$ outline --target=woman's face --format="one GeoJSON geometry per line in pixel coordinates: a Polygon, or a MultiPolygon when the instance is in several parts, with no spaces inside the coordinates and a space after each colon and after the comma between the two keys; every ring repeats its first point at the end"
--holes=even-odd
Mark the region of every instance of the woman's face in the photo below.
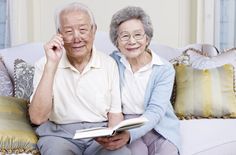
{"type": "Polygon", "coordinates": [[[118,39],[117,37],[118,48],[123,55],[125,55],[125,57],[129,59],[136,58],[142,55],[145,51],[146,47],[149,43],[148,37],[146,36],[143,25],[141,21],[137,19],[132,19],[127,21],[126,21],[121,24],[118,29],[118,39]]]}

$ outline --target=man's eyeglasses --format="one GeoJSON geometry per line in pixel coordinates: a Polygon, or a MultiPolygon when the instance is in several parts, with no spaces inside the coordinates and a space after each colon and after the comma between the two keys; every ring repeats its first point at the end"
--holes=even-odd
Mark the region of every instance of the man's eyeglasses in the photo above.
{"type": "Polygon", "coordinates": [[[122,41],[128,41],[131,37],[132,36],[135,40],[140,40],[144,38],[145,34],[145,32],[135,32],[131,35],[131,34],[127,32],[123,32],[119,34],[119,39],[122,41]]]}
{"type": "Polygon", "coordinates": [[[84,39],[88,38],[89,34],[90,33],[93,26],[84,26],[86,27],[81,27],[77,29],[73,29],[71,28],[67,29],[63,29],[62,28],[61,33],[63,37],[64,42],[67,43],[72,43],[75,37],[81,37],[79,38],[84,39]]]}

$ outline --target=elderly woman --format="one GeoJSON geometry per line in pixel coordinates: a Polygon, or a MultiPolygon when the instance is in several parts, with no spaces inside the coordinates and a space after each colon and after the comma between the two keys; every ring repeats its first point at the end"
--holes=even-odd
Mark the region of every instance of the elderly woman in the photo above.
{"type": "Polygon", "coordinates": [[[173,108],[170,102],[170,99],[174,82],[175,72],[171,64],[157,55],[157,54],[148,47],[153,36],[153,28],[149,16],[139,7],[126,7],[113,15],[110,27],[110,37],[113,44],[117,47],[119,51],[114,51],[111,56],[115,59],[118,65],[120,75],[121,93],[123,108],[123,112],[126,118],[137,117],[143,116],[149,120],[144,126],[121,133],[109,138],[99,138],[96,140],[108,149],[116,149],[128,143],[133,155],[143,155],[148,153],[148,155],[178,155],[180,150],[180,144],[179,121],[174,113],[173,108]]]}

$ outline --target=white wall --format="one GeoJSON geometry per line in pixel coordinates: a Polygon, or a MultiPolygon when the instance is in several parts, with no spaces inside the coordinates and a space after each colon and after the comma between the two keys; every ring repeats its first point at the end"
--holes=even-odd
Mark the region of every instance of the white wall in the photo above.
{"type": "MultiPolygon", "coordinates": [[[[109,26],[112,15],[118,10],[126,6],[131,5],[139,6],[143,8],[150,16],[153,23],[154,29],[154,36],[153,40],[159,43],[169,45],[175,47],[180,47],[188,44],[194,41],[193,36],[196,34],[192,33],[191,34],[193,25],[191,25],[191,20],[190,15],[192,2],[188,0],[77,0],[85,4],[93,11],[97,25],[98,25],[98,31],[109,31],[109,26]]],[[[20,0],[27,2],[27,8],[29,14],[27,16],[28,20],[27,25],[28,36],[28,41],[36,41],[45,42],[49,40],[55,32],[54,23],[54,9],[59,5],[63,3],[73,2],[75,0],[20,0]]],[[[20,35],[13,44],[19,44],[26,40],[24,39],[20,40],[20,35]]],[[[14,1],[19,1],[17,0],[11,0],[14,1]]]]}

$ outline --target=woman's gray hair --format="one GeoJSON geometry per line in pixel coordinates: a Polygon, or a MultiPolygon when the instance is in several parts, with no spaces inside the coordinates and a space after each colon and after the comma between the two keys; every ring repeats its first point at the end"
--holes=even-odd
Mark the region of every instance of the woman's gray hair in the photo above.
{"type": "Polygon", "coordinates": [[[81,3],[75,2],[71,3],[70,3],[56,9],[55,12],[55,16],[54,14],[55,20],[55,24],[57,32],[58,32],[61,26],[60,19],[61,13],[67,12],[78,11],[82,11],[86,13],[87,13],[90,18],[92,26],[96,26],[95,20],[92,12],[87,6],[81,3]]]}
{"type": "Polygon", "coordinates": [[[141,21],[144,27],[144,30],[146,34],[149,39],[149,44],[153,36],[153,28],[150,17],[146,14],[142,8],[133,6],[129,6],[120,10],[113,15],[112,18],[110,25],[110,38],[112,42],[115,46],[119,46],[117,45],[118,33],[118,29],[119,27],[122,23],[131,19],[137,19],[141,21]]]}

